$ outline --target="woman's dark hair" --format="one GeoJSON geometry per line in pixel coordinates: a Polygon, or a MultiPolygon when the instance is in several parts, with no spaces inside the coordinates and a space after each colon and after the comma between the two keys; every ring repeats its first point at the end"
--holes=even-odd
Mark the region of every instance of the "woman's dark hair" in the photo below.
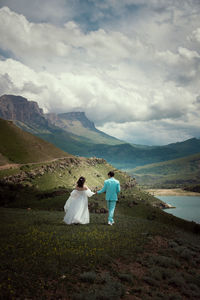
{"type": "Polygon", "coordinates": [[[111,170],[108,174],[108,176],[113,177],[114,177],[114,172],[112,171],[111,170]]]}
{"type": "Polygon", "coordinates": [[[81,188],[82,188],[84,184],[86,179],[85,178],[81,176],[78,180],[77,182],[77,186],[81,188]]]}

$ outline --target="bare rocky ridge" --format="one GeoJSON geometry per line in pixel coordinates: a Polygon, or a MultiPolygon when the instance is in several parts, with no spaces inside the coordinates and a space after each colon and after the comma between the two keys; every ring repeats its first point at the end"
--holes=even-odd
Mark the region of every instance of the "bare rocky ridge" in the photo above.
{"type": "Polygon", "coordinates": [[[48,120],[46,120],[42,109],[38,106],[37,102],[31,101],[29,101],[25,98],[20,96],[8,95],[4,95],[0,97],[0,117],[6,120],[16,120],[24,123],[33,124],[37,127],[40,126],[48,126],[49,124],[48,120]]]}
{"type": "MultiPolygon", "coordinates": [[[[62,120],[72,121],[76,120],[80,122],[83,126],[83,127],[88,128],[91,130],[97,131],[97,130],[94,125],[94,123],[89,120],[86,116],[84,112],[67,112],[69,113],[59,114],[57,116],[57,120],[61,122],[62,122],[62,120]]],[[[55,124],[56,126],[56,123],[55,124]]]]}
{"type": "Polygon", "coordinates": [[[68,125],[63,121],[79,121],[84,127],[94,131],[99,131],[95,127],[94,123],[87,118],[84,112],[71,112],[59,114],[52,113],[44,114],[42,109],[39,107],[37,102],[33,101],[29,101],[25,98],[20,96],[10,95],[4,95],[0,97],[0,118],[7,120],[14,120],[19,121],[26,124],[33,124],[39,126],[46,126],[55,125],[59,127],[59,128],[63,128],[68,125]]]}

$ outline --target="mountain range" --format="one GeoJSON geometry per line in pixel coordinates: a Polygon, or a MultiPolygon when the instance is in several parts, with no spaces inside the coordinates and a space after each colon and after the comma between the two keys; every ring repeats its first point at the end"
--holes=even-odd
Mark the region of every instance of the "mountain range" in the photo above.
{"type": "Polygon", "coordinates": [[[88,119],[84,112],[70,112],[59,114],[52,113],[48,114],[44,114],[42,109],[38,106],[37,102],[29,101],[25,97],[10,95],[4,95],[0,97],[0,118],[7,120],[11,120],[19,127],[53,144],[64,151],[77,156],[94,157],[98,157],[103,158],[116,167],[123,169],[131,169],[139,166],[176,159],[200,152],[200,139],[194,138],[185,141],[162,146],[151,146],[131,144],[120,140],[96,129],[95,124],[88,119]]]}

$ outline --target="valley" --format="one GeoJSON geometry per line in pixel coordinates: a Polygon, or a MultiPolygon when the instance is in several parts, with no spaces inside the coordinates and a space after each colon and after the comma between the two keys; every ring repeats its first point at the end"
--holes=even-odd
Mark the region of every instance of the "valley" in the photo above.
{"type": "Polygon", "coordinates": [[[29,101],[23,97],[11,95],[5,95],[0,97],[0,118],[13,121],[18,126],[24,130],[29,132],[53,144],[64,151],[72,154],[78,156],[103,158],[118,169],[128,170],[149,164],[167,161],[184,157],[198,153],[200,148],[200,139],[192,138],[188,140],[163,146],[151,146],[131,144],[120,140],[106,134],[96,129],[95,124],[87,118],[84,112],[71,112],[59,114],[52,113],[48,114],[44,114],[42,110],[36,102],[29,101]]]}

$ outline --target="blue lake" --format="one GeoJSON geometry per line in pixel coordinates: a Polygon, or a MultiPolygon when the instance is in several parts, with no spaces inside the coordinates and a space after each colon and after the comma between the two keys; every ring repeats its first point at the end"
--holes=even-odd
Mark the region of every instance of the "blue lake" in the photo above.
{"type": "Polygon", "coordinates": [[[175,208],[171,209],[167,209],[164,211],[173,215],[181,218],[186,220],[193,221],[197,223],[200,223],[200,196],[155,196],[166,203],[171,204],[171,205],[177,207],[175,208]]]}

